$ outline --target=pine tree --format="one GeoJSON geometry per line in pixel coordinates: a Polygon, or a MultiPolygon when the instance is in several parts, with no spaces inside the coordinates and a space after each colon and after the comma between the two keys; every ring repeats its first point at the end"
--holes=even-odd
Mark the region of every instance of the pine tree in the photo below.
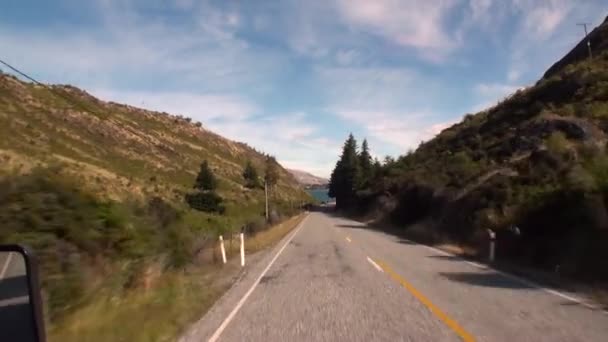
{"type": "Polygon", "coordinates": [[[366,139],[364,139],[361,147],[361,151],[359,155],[359,168],[360,172],[358,182],[358,186],[360,189],[367,188],[370,184],[373,175],[372,164],[372,158],[369,152],[368,144],[366,139]]]}
{"type": "Polygon", "coordinates": [[[204,160],[201,164],[199,173],[198,174],[193,187],[201,191],[214,191],[217,187],[217,180],[211,170],[207,161],[208,160],[204,160]]]}
{"type": "Polygon", "coordinates": [[[355,139],[351,133],[343,146],[342,154],[333,171],[330,179],[329,194],[332,197],[336,198],[336,206],[339,208],[348,208],[356,201],[356,184],[359,177],[359,158],[357,152],[357,144],[355,139]]]}
{"type": "Polygon", "coordinates": [[[246,187],[251,188],[256,188],[260,187],[260,182],[259,177],[257,171],[251,162],[251,160],[247,160],[247,161],[243,174],[243,178],[245,179],[246,187]]]}
{"type": "Polygon", "coordinates": [[[372,166],[372,182],[374,182],[378,181],[383,174],[381,162],[376,158],[375,158],[373,163],[372,166]]]}
{"type": "Polygon", "coordinates": [[[271,156],[267,156],[266,160],[265,169],[265,177],[264,177],[268,187],[270,189],[276,185],[278,181],[279,177],[277,162],[275,158],[271,156]]]}
{"type": "Polygon", "coordinates": [[[216,212],[221,214],[225,214],[225,208],[222,203],[223,201],[222,197],[218,195],[215,191],[217,187],[217,180],[211,170],[206,159],[201,164],[199,172],[197,176],[193,187],[195,191],[185,195],[185,201],[194,209],[207,212],[216,212]]]}
{"type": "Polygon", "coordinates": [[[394,158],[392,156],[386,155],[384,159],[383,164],[386,167],[392,167],[395,162],[394,158]]]}

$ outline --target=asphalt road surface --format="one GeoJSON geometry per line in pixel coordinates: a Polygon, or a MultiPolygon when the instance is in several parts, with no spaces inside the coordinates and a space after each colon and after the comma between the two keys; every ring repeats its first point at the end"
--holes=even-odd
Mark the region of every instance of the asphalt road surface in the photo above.
{"type": "Polygon", "coordinates": [[[23,258],[20,254],[13,252],[0,252],[0,335],[2,341],[35,341],[35,330],[32,319],[32,312],[29,303],[28,288],[25,263],[23,258]]]}
{"type": "Polygon", "coordinates": [[[296,230],[254,264],[247,265],[244,275],[214,306],[211,310],[182,337],[182,341],[483,341],[608,341],[608,315],[600,309],[579,301],[571,295],[540,287],[532,283],[394,236],[364,227],[360,223],[322,213],[311,213],[296,230]]]}

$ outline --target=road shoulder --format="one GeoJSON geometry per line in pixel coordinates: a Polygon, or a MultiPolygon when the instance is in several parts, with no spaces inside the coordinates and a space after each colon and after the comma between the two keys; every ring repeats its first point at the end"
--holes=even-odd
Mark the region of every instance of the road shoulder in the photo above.
{"type": "MultiPolygon", "coordinates": [[[[237,305],[243,296],[251,287],[259,276],[282,247],[293,235],[298,228],[304,221],[306,217],[304,217],[283,237],[271,247],[263,249],[246,256],[246,266],[241,269],[236,268],[236,273],[234,267],[226,267],[226,272],[235,272],[233,283],[216,302],[197,322],[193,323],[179,339],[180,342],[193,341],[205,341],[209,339],[237,305]]],[[[236,258],[229,263],[237,264],[236,258]]]]}

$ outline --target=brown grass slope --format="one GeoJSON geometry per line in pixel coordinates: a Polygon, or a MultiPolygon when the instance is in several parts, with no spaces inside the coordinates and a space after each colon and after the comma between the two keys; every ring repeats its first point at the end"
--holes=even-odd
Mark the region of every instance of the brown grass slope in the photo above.
{"type": "MultiPolygon", "coordinates": [[[[85,180],[83,184],[98,193],[116,199],[137,195],[152,194],[174,200],[181,199],[185,190],[190,189],[201,161],[207,159],[220,180],[220,194],[230,201],[248,202],[260,200],[243,187],[242,173],[246,159],[250,159],[261,173],[264,166],[264,155],[245,144],[226,139],[182,117],[99,100],[81,90],[71,86],[50,86],[60,97],[42,86],[24,82],[6,74],[0,77],[0,151],[3,162],[0,171],[15,169],[22,171],[34,165],[49,165],[60,163],[67,166],[66,172],[85,180]]],[[[284,200],[305,200],[306,196],[290,173],[280,167],[280,178],[275,195],[284,200]]]]}
{"type": "MultiPolygon", "coordinates": [[[[54,333],[61,335],[64,320],[98,304],[119,298],[127,303],[135,300],[132,294],[148,291],[146,306],[158,295],[166,299],[160,311],[167,314],[180,310],[178,305],[196,305],[197,296],[187,295],[174,305],[170,296],[191,286],[205,295],[215,293],[195,277],[183,274],[185,270],[206,273],[200,268],[213,267],[209,254],[221,234],[228,235],[245,227],[248,235],[269,228],[264,219],[264,190],[247,189],[242,174],[247,160],[251,160],[262,175],[266,156],[245,144],[231,141],[209,131],[186,118],[99,100],[79,89],[69,86],[42,86],[22,81],[10,75],[0,74],[0,243],[21,243],[29,245],[39,257],[47,321],[54,333]],[[223,215],[192,210],[184,203],[184,195],[191,190],[200,165],[205,158],[218,178],[218,192],[224,199],[226,210],[223,215]]],[[[279,166],[279,180],[270,195],[273,222],[279,221],[297,213],[299,205],[311,199],[286,170],[279,166]]],[[[158,322],[157,332],[170,330],[175,333],[189,322],[185,318],[176,323],[155,314],[149,321],[158,322]]],[[[116,309],[94,319],[103,327],[111,326],[120,310],[116,309]]],[[[124,337],[138,332],[124,330],[124,337]]],[[[200,312],[190,310],[192,320],[200,312]]],[[[95,334],[91,331],[81,333],[87,336],[95,334]]]]}

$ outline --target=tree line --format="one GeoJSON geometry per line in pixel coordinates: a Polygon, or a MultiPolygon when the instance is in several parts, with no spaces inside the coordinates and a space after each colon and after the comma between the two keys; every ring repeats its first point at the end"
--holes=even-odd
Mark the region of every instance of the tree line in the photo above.
{"type": "MultiPolygon", "coordinates": [[[[215,212],[221,214],[225,214],[225,207],[223,204],[223,199],[217,192],[219,182],[215,174],[211,168],[207,160],[203,160],[193,186],[193,191],[185,195],[185,200],[191,208],[201,211],[208,212],[215,212]]],[[[266,156],[265,163],[264,176],[260,177],[258,172],[251,160],[247,160],[242,175],[245,187],[252,189],[263,189],[265,182],[269,191],[273,191],[279,179],[279,174],[278,163],[273,156],[266,156]]]]}
{"type": "Polygon", "coordinates": [[[350,133],[343,146],[341,155],[330,177],[329,188],[329,196],[336,199],[336,207],[340,209],[349,209],[355,207],[359,198],[365,195],[382,174],[382,166],[380,162],[371,156],[368,144],[366,139],[364,139],[359,150],[356,139],[350,133]]]}

